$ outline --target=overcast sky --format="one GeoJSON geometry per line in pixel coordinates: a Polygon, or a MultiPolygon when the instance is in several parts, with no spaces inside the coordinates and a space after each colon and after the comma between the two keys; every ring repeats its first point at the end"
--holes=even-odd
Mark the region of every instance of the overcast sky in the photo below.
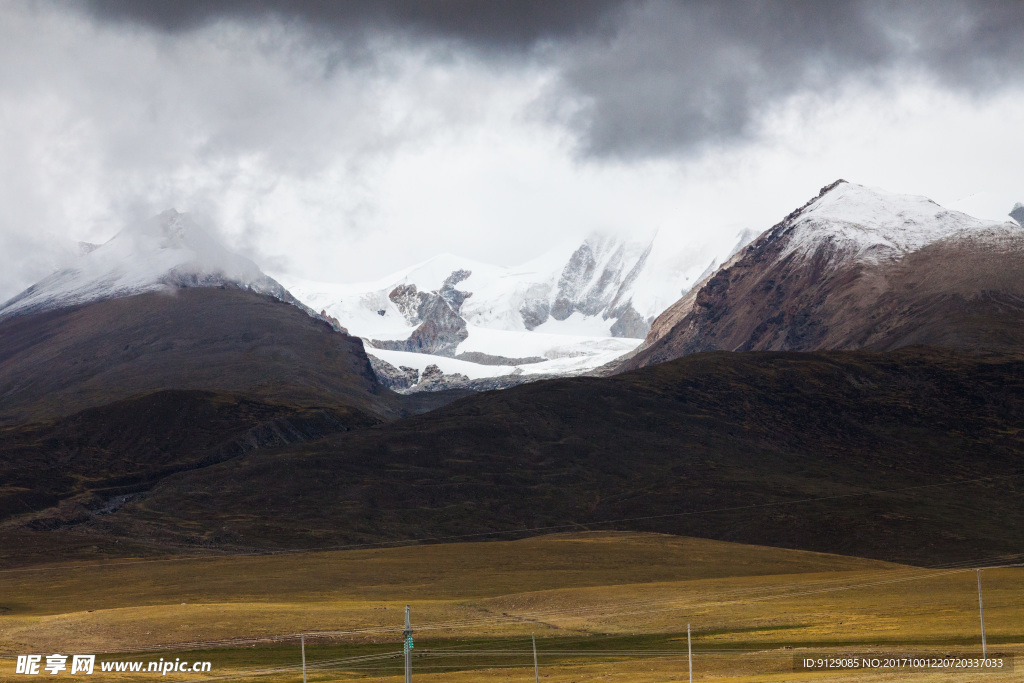
{"type": "Polygon", "coordinates": [[[0,295],[3,300],[56,267],[78,239],[102,243],[122,227],[171,207],[192,213],[267,270],[338,282],[368,279],[445,251],[510,266],[535,256],[551,242],[578,239],[592,230],[671,237],[678,245],[730,239],[743,228],[766,229],[835,178],[926,196],[981,217],[1001,219],[1024,193],[1024,2],[741,2],[554,0],[284,1],[9,0],[0,5],[0,295]]]}

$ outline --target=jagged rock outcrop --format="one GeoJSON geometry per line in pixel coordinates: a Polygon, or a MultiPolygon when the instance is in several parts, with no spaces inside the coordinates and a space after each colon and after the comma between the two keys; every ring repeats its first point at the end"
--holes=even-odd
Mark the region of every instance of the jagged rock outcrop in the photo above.
{"type": "Polygon", "coordinates": [[[373,347],[383,349],[453,357],[459,344],[469,336],[466,323],[443,298],[437,296],[423,308],[423,321],[406,340],[374,340],[370,342],[373,347]]]}
{"type": "Polygon", "coordinates": [[[340,321],[335,317],[328,314],[323,308],[319,315],[321,319],[328,323],[337,331],[348,334],[348,330],[340,324],[340,321]]]}
{"type": "MultiPolygon", "coordinates": [[[[715,244],[682,249],[673,236],[592,234],[571,246],[560,240],[541,240],[537,246],[545,248],[532,259],[514,266],[488,264],[445,252],[368,284],[317,283],[295,279],[288,284],[307,301],[337,317],[371,348],[430,353],[436,350],[449,357],[467,349],[495,357],[542,356],[550,369],[533,368],[529,370],[562,375],[584,373],[634,349],[646,336],[655,317],[688,290],[708,264],[722,261],[728,243],[715,239],[715,244]],[[436,303],[439,297],[448,307],[436,303]],[[525,331],[537,334],[520,336],[525,331]]],[[[408,363],[422,369],[430,360],[408,363]]]]}
{"type": "Polygon", "coordinates": [[[465,280],[471,276],[472,272],[464,269],[459,269],[451,273],[444,281],[438,293],[449,305],[455,313],[461,313],[462,306],[466,299],[472,296],[472,292],[468,292],[455,289],[455,285],[465,280]]]}
{"type": "Polygon", "coordinates": [[[1019,225],[1024,226],[1024,203],[1017,202],[1009,214],[1019,225]]]}
{"type": "Polygon", "coordinates": [[[389,298],[396,306],[405,318],[411,324],[418,324],[421,320],[419,311],[426,293],[420,293],[415,284],[404,284],[396,287],[389,293],[389,298]]]}
{"type": "Polygon", "coordinates": [[[437,391],[445,389],[461,388],[465,388],[470,380],[466,375],[459,373],[454,373],[447,375],[435,364],[431,364],[426,367],[421,376],[420,381],[414,388],[415,391],[437,391]]]}
{"type": "Polygon", "coordinates": [[[394,391],[404,394],[453,390],[466,390],[475,392],[509,388],[530,382],[556,378],[556,375],[527,375],[520,368],[507,375],[472,379],[461,373],[446,374],[435,364],[428,365],[421,374],[417,369],[404,366],[397,367],[371,354],[368,354],[371,366],[380,384],[394,391]]]}
{"type": "Polygon", "coordinates": [[[532,331],[545,322],[550,316],[550,307],[549,302],[545,299],[532,299],[524,302],[519,312],[525,328],[530,331],[532,331]]]}
{"type": "Polygon", "coordinates": [[[370,344],[376,348],[453,357],[459,344],[469,337],[466,321],[459,314],[463,302],[473,294],[455,289],[455,285],[469,277],[471,273],[466,270],[456,270],[448,277],[437,292],[420,292],[414,284],[399,285],[388,295],[408,321],[418,325],[407,340],[371,340],[370,344]]]}
{"type": "Polygon", "coordinates": [[[397,367],[369,353],[368,355],[371,367],[380,384],[392,390],[401,392],[410,388],[419,382],[419,373],[417,369],[405,366],[397,367]]]}
{"type": "Polygon", "coordinates": [[[505,389],[524,384],[545,380],[556,379],[560,375],[548,374],[542,375],[538,374],[528,375],[521,372],[513,372],[511,374],[472,380],[457,388],[463,388],[478,392],[505,389]]]}
{"type": "Polygon", "coordinates": [[[467,324],[444,298],[437,296],[425,306],[421,315],[423,321],[406,341],[406,350],[444,356],[453,356],[458,345],[468,337],[467,324]]]}
{"type": "Polygon", "coordinates": [[[518,369],[510,374],[493,377],[470,379],[465,375],[460,373],[445,374],[437,365],[431,364],[424,369],[420,382],[402,393],[434,392],[449,390],[467,390],[477,392],[504,389],[531,382],[556,378],[556,375],[528,375],[518,369]]]}

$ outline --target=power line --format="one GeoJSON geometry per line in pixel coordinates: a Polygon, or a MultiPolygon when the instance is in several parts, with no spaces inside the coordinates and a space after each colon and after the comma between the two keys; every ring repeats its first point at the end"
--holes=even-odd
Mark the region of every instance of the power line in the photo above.
{"type": "MultiPolygon", "coordinates": [[[[889,570],[877,570],[883,574],[896,573],[884,579],[849,583],[851,578],[813,582],[808,589],[807,583],[792,583],[779,586],[755,587],[713,593],[711,599],[691,600],[674,598],[662,600],[632,601],[616,605],[611,612],[601,605],[563,609],[539,610],[506,616],[483,617],[423,624],[418,627],[421,631],[445,631],[475,628],[485,625],[497,625],[527,622],[561,617],[592,618],[608,618],[750,603],[861,589],[927,579],[974,571],[980,567],[976,565],[968,566],[964,563],[953,563],[963,565],[946,568],[889,570]],[[840,585],[827,585],[838,581],[840,585]]],[[[302,634],[280,634],[273,636],[262,636],[187,642],[147,648],[116,649],[96,652],[106,654],[159,651],[168,649],[195,650],[234,645],[293,641],[302,634]]],[[[306,631],[304,635],[322,638],[394,633],[397,627],[383,626],[369,628],[312,632],[306,631]]],[[[1024,566],[1020,564],[985,565],[981,568],[1007,568],[1024,566]]],[[[858,575],[873,574],[877,572],[857,572],[858,575]]]]}

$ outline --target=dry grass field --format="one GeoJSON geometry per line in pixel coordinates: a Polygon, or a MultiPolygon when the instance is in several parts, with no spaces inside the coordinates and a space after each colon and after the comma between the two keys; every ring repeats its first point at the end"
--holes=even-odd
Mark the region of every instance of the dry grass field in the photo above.
{"type": "MultiPolygon", "coordinates": [[[[831,555],[644,533],[591,532],[506,541],[272,555],[75,562],[0,571],[0,680],[32,680],[15,674],[15,654],[98,653],[98,660],[211,660],[211,674],[168,674],[167,680],[301,681],[299,634],[305,634],[309,681],[401,681],[401,631],[404,606],[410,604],[415,632],[414,679],[422,681],[532,681],[531,633],[536,635],[543,681],[687,681],[686,626],[692,624],[695,680],[780,681],[888,681],[1023,680],[1023,674],[793,672],[794,656],[830,653],[980,653],[976,573],[961,566],[923,568],[831,555]]],[[[1024,568],[984,570],[985,614],[990,653],[1024,652],[1024,568]]],[[[97,674],[80,680],[156,680],[155,674],[97,674]]]]}

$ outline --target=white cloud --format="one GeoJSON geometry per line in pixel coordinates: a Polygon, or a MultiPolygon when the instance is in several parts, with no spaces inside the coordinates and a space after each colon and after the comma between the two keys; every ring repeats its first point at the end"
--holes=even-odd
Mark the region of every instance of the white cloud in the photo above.
{"type": "Polygon", "coordinates": [[[222,23],[174,36],[126,26],[97,24],[47,6],[6,5],[0,25],[0,270],[0,300],[41,277],[66,255],[74,239],[107,239],[121,226],[172,206],[195,214],[267,268],[316,279],[366,279],[445,251],[512,266],[535,255],[551,240],[573,240],[596,228],[646,236],[658,230],[681,244],[725,244],[743,227],[767,228],[835,177],[928,196],[999,218],[1024,196],[1024,176],[1019,159],[1024,133],[1013,121],[1024,95],[1011,89],[973,98],[952,94],[923,77],[893,74],[831,88],[826,96],[801,93],[766,108],[749,138],[705,149],[698,156],[651,161],[580,157],[574,131],[537,113],[559,87],[558,54],[532,60],[487,60],[444,46],[371,41],[360,59],[340,59],[344,46],[310,38],[301,28],[270,21],[257,24],[222,23]]]}

